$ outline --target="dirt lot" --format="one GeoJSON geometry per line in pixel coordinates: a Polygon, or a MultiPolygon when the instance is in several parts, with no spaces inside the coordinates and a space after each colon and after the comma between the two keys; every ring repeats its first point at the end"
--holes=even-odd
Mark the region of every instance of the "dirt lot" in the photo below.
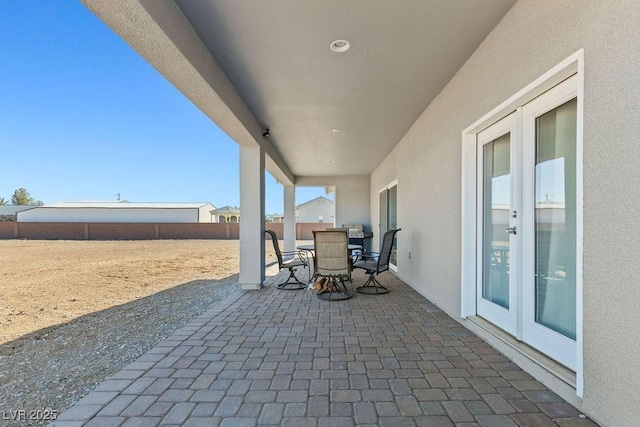
{"type": "MultiPolygon", "coordinates": [[[[179,240],[135,241],[40,241],[0,240],[0,344],[4,343],[54,325],[65,323],[84,315],[148,296],[180,284],[194,280],[219,280],[237,273],[239,268],[239,242],[234,240],[179,240]]],[[[268,244],[267,261],[276,259],[268,244]]]]}
{"type": "MultiPolygon", "coordinates": [[[[0,240],[0,415],[12,411],[49,409],[59,414],[76,402],[108,377],[136,359],[178,328],[238,291],[239,242],[230,240],[135,241],[39,241],[0,240]]],[[[9,426],[42,425],[40,421],[26,422],[2,418],[0,424],[9,426]]],[[[275,260],[271,245],[267,245],[267,264],[275,260]]]]}

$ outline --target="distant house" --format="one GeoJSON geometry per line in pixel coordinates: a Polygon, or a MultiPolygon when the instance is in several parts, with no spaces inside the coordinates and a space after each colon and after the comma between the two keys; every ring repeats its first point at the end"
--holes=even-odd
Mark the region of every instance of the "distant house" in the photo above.
{"type": "Polygon", "coordinates": [[[210,203],[132,203],[125,201],[99,202],[78,202],[63,202],[37,207],[17,213],[17,222],[66,222],[125,223],[208,223],[213,222],[210,212],[216,208],[210,203]]]}
{"type": "Polygon", "coordinates": [[[295,212],[295,222],[322,223],[334,224],[334,218],[335,212],[334,201],[328,199],[321,196],[304,203],[297,206],[295,212]]]}
{"type": "Polygon", "coordinates": [[[283,214],[273,213],[275,214],[270,214],[266,215],[265,220],[265,222],[270,223],[283,223],[284,221],[284,216],[283,214]]]}
{"type": "Polygon", "coordinates": [[[210,213],[213,219],[213,222],[224,223],[240,223],[240,211],[238,207],[232,206],[225,206],[218,209],[211,210],[210,213]]]}

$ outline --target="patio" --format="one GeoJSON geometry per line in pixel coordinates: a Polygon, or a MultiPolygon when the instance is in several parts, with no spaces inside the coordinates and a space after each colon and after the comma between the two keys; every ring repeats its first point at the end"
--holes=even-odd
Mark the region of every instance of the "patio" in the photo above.
{"type": "MultiPolygon", "coordinates": [[[[313,426],[389,425],[397,426],[594,426],[593,422],[580,416],[579,412],[392,274],[384,273],[381,280],[390,287],[391,293],[380,296],[355,295],[350,301],[327,302],[317,299],[312,291],[280,291],[274,286],[289,273],[277,273],[277,266],[269,266],[264,288],[256,292],[239,291],[177,331],[149,352],[102,384],[74,406],[59,416],[53,426],[134,426],[161,425],[243,426],[266,425],[313,426]]],[[[356,272],[351,289],[367,280],[364,274],[356,272]]]]}

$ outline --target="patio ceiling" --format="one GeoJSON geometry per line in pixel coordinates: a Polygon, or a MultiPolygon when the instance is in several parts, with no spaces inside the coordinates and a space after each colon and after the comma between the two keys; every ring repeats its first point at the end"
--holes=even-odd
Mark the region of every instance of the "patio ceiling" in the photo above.
{"type": "Polygon", "coordinates": [[[222,1],[216,0],[175,0],[184,15],[260,125],[270,129],[270,140],[295,176],[359,175],[372,173],[513,4],[516,0],[402,0],[325,0],[321,1],[265,0],[222,1]],[[347,39],[352,46],[346,53],[334,53],[328,47],[336,39],[347,39]]]}
{"type": "Polygon", "coordinates": [[[266,168],[281,182],[293,184],[298,177],[364,175],[372,173],[517,0],[306,0],[81,0],[241,146],[261,144],[267,155],[266,168]],[[329,44],[338,39],[348,40],[352,47],[344,53],[331,52],[329,44]],[[261,137],[266,127],[271,132],[268,140],[261,137]]]}

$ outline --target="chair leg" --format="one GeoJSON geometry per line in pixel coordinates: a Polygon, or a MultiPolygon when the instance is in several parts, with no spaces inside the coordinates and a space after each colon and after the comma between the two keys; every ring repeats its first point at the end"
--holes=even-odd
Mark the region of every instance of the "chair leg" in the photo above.
{"type": "Polygon", "coordinates": [[[293,268],[289,268],[290,274],[287,281],[277,285],[277,288],[283,290],[297,290],[306,289],[307,284],[300,281],[296,276],[293,268]]]}
{"type": "Polygon", "coordinates": [[[374,272],[369,273],[369,277],[365,284],[361,286],[355,288],[356,292],[367,295],[378,295],[385,294],[389,292],[389,290],[377,281],[374,276],[374,272]]]}

